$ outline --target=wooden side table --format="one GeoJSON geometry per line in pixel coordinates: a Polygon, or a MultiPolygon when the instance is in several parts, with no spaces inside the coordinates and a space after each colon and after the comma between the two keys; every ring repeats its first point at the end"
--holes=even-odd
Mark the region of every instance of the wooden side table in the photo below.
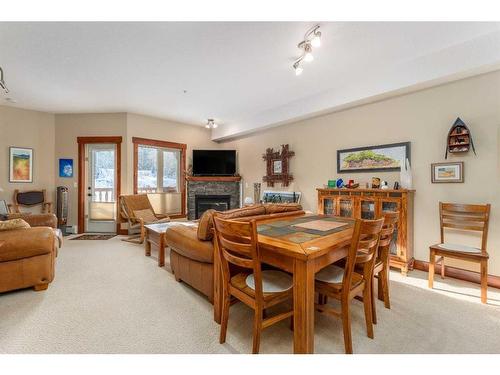
{"type": "Polygon", "coordinates": [[[151,252],[152,248],[158,251],[158,266],[162,268],[165,264],[165,233],[169,226],[169,223],[163,223],[159,224],[153,224],[145,225],[146,232],[145,241],[145,256],[151,256],[151,252]]]}

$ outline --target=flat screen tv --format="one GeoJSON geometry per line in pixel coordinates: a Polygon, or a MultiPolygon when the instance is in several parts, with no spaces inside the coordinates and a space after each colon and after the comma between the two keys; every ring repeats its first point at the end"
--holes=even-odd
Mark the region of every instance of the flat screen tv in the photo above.
{"type": "Polygon", "coordinates": [[[233,176],[236,172],[236,150],[193,150],[193,176],[233,176]]]}

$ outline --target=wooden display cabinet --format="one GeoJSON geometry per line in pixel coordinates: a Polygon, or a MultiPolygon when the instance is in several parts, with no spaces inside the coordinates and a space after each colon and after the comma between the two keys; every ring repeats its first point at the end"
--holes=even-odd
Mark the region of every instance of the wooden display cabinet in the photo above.
{"type": "Polygon", "coordinates": [[[406,275],[408,271],[413,269],[414,258],[413,255],[413,199],[415,191],[403,189],[396,190],[366,189],[348,189],[318,188],[318,214],[367,219],[375,219],[381,217],[384,211],[399,211],[400,215],[397,228],[394,233],[395,241],[391,243],[390,252],[390,266],[396,268],[400,269],[402,274],[406,275]]]}

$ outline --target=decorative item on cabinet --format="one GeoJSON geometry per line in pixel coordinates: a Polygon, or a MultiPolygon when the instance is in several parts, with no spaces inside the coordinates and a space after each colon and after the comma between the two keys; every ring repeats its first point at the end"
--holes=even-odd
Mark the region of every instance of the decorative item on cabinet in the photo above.
{"type": "Polygon", "coordinates": [[[380,178],[374,177],[372,177],[372,181],[371,188],[376,189],[380,188],[380,184],[381,182],[380,178]]]}
{"type": "Polygon", "coordinates": [[[261,183],[255,183],[253,184],[254,188],[254,201],[255,203],[259,203],[261,200],[261,183]]]}
{"type": "Polygon", "coordinates": [[[394,188],[394,190],[398,190],[400,186],[399,182],[395,181],[397,182],[394,182],[393,190],[394,188]]]}
{"type": "Polygon", "coordinates": [[[448,133],[447,139],[447,143],[445,155],[445,159],[447,159],[448,153],[464,153],[469,151],[471,146],[475,156],[476,153],[471,133],[469,129],[465,123],[458,117],[455,121],[448,133]]]}
{"type": "Polygon", "coordinates": [[[281,145],[281,151],[274,151],[273,148],[268,148],[265,154],[263,154],[263,158],[266,162],[266,176],[263,177],[263,181],[266,182],[268,187],[273,187],[276,182],[281,182],[283,187],[287,187],[294,177],[289,172],[289,159],[295,155],[295,152],[289,150],[289,145],[281,145]]]}
{"type": "Polygon", "coordinates": [[[336,180],[328,180],[328,185],[326,185],[330,188],[336,188],[336,180]]]}
{"type": "Polygon", "coordinates": [[[408,158],[404,163],[402,160],[402,166],[400,174],[400,182],[401,188],[411,190],[412,188],[412,172],[409,160],[408,158]]]}
{"type": "Polygon", "coordinates": [[[382,181],[380,187],[380,189],[387,190],[389,188],[388,185],[387,181],[382,181]]]}
{"type": "Polygon", "coordinates": [[[408,271],[413,269],[414,258],[413,257],[413,204],[414,190],[401,189],[397,190],[391,189],[355,189],[351,190],[347,189],[338,189],[318,188],[318,214],[330,215],[354,218],[374,219],[382,217],[385,211],[399,211],[399,217],[398,225],[394,237],[398,239],[390,244],[390,266],[400,269],[403,275],[406,275],[408,271]]]}

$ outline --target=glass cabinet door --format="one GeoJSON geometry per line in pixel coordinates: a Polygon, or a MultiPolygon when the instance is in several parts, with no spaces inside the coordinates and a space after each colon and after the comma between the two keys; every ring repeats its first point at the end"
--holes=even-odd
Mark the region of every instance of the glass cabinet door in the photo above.
{"type": "Polygon", "coordinates": [[[353,217],[354,206],[354,202],[352,198],[344,197],[340,197],[339,200],[339,216],[344,217],[353,217]]]}
{"type": "Polygon", "coordinates": [[[373,200],[361,199],[360,202],[360,218],[363,219],[368,220],[372,220],[376,219],[376,202],[373,200]]]}
{"type": "MultiPolygon", "coordinates": [[[[395,212],[400,212],[400,201],[384,200],[381,203],[381,210],[382,216],[384,212],[392,211],[395,212]]],[[[397,225],[393,234],[393,238],[390,245],[390,254],[397,255],[398,255],[398,237],[400,224],[399,219],[397,225]]]]}
{"type": "Polygon", "coordinates": [[[323,198],[323,210],[322,214],[327,215],[336,215],[337,210],[336,203],[336,199],[332,197],[333,198],[323,198]]]}

